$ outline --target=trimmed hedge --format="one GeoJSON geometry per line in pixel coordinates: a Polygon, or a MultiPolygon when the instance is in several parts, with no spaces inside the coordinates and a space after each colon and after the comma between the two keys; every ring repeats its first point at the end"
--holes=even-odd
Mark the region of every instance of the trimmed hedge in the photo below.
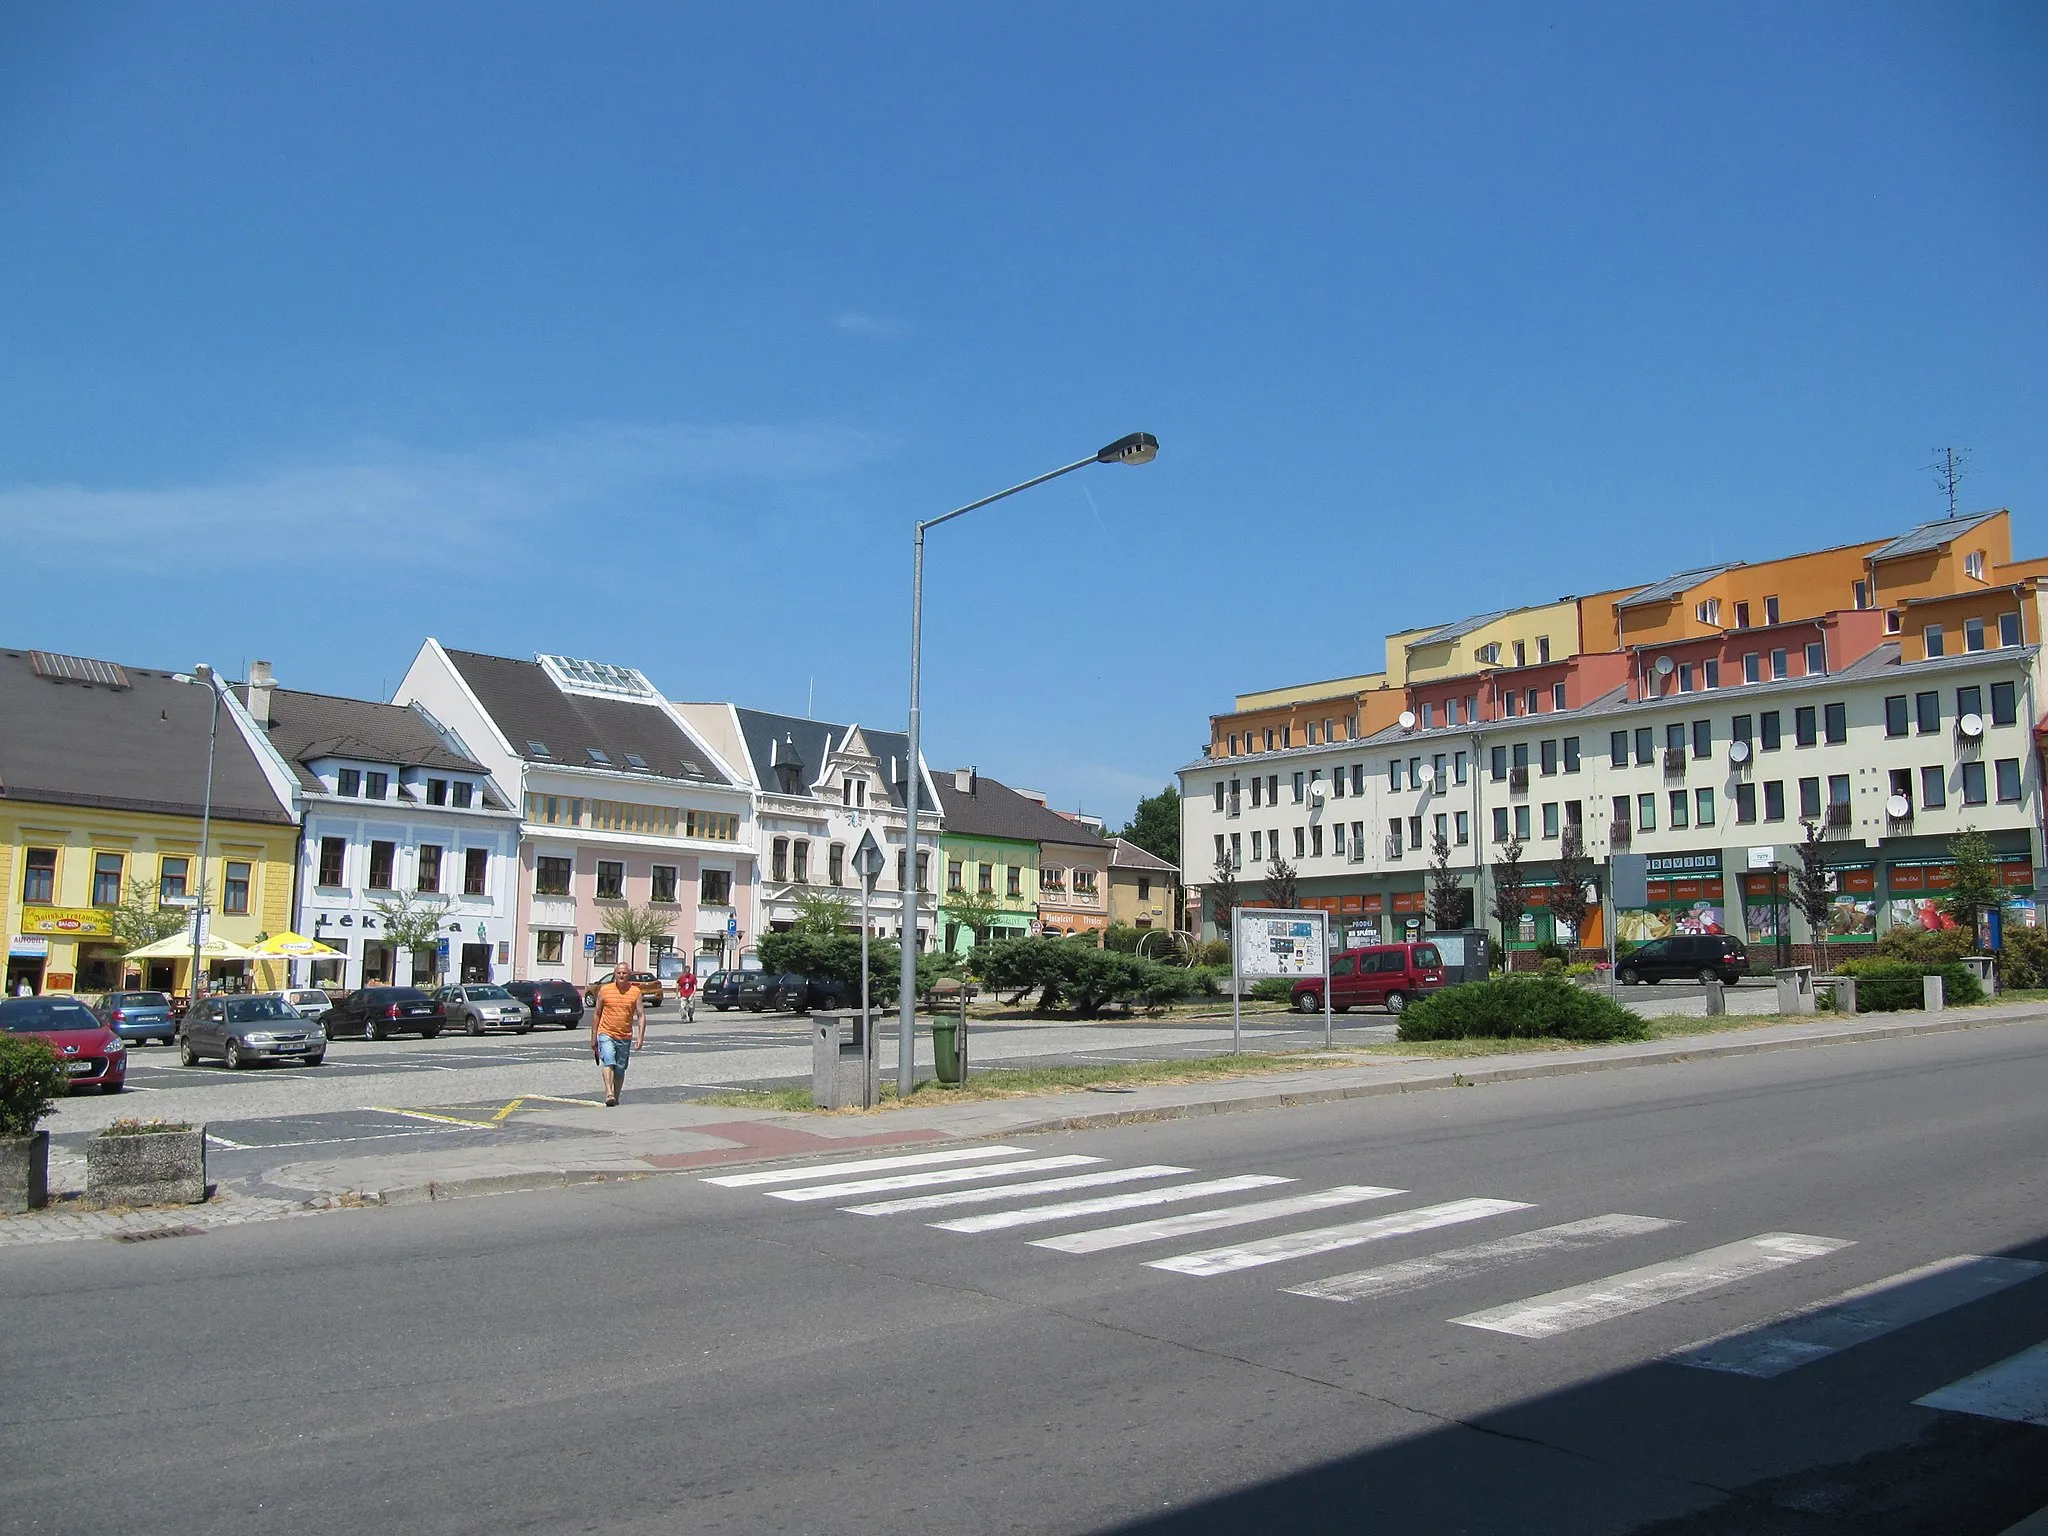
{"type": "Polygon", "coordinates": [[[1400,1018],[1397,1038],[1406,1041],[1476,1038],[1548,1038],[1581,1041],[1639,1040],[1648,1038],[1648,1025],[1639,1015],[1599,993],[1550,976],[1512,976],[1455,985],[1426,995],[1410,1003],[1400,1018]]]}
{"type": "Polygon", "coordinates": [[[68,1076],[56,1049],[41,1037],[0,1033],[0,1136],[25,1136],[31,1134],[68,1090],[68,1076]]]}
{"type": "Polygon", "coordinates": [[[1918,1010],[1924,1006],[1923,979],[1926,975],[1938,975],[1943,979],[1945,1002],[1951,1006],[1979,1002],[1985,997],[1982,985],[1968,968],[1959,963],[1931,964],[1892,959],[1872,959],[1847,962],[1836,968],[1839,974],[1857,979],[1857,1008],[1859,1012],[1918,1010]]]}

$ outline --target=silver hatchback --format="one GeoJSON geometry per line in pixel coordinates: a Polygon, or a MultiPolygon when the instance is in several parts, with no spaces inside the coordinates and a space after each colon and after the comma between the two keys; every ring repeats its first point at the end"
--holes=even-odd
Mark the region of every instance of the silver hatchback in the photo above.
{"type": "Polygon", "coordinates": [[[501,986],[493,984],[468,984],[442,988],[436,996],[443,1006],[450,1027],[463,1029],[473,1035],[481,1035],[489,1029],[509,1030],[523,1034],[532,1027],[530,1014],[524,1004],[515,999],[501,986]]]}

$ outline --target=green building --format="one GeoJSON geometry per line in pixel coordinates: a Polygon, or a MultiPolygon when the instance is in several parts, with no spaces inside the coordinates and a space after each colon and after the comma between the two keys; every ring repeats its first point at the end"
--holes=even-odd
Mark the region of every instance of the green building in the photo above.
{"type": "Polygon", "coordinates": [[[1031,932],[1036,921],[1040,863],[1039,822],[1047,813],[1036,803],[969,768],[935,776],[943,819],[939,878],[938,948],[963,954],[981,940],[1022,936],[1031,932]]]}

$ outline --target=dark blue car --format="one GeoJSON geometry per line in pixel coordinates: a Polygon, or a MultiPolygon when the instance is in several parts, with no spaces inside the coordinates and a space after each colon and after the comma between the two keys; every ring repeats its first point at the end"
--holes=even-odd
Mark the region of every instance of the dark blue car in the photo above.
{"type": "Polygon", "coordinates": [[[100,1021],[126,1041],[158,1040],[167,1046],[175,1042],[176,1026],[168,996],[160,991],[120,991],[104,994],[91,1007],[100,1021]]]}

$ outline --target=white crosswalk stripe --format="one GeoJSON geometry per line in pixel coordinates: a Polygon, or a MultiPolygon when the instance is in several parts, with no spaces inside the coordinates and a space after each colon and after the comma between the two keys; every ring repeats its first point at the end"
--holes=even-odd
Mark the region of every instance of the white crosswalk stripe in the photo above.
{"type": "Polygon", "coordinates": [[[1072,1154],[1005,1163],[934,1169],[792,1189],[767,1191],[772,1198],[796,1202],[835,1200],[873,1193],[1003,1177],[1018,1173],[1047,1171],[1102,1163],[1106,1159],[1096,1156],[1072,1154]]]}
{"type": "Polygon", "coordinates": [[[1569,1222],[1411,1260],[1397,1262],[1285,1289],[1292,1295],[1351,1302],[1410,1291],[1559,1253],[1580,1250],[1627,1237],[1663,1230],[1679,1223],[1664,1219],[1621,1214],[1611,1214],[1569,1222]]]}
{"type": "Polygon", "coordinates": [[[1404,1194],[1405,1190],[1374,1186],[1338,1186],[1324,1190],[1237,1206],[1195,1212],[1033,1240],[1033,1246],[1074,1254],[1086,1254],[1326,1209],[1404,1194]]]}
{"type": "Polygon", "coordinates": [[[1210,1276],[1338,1250],[1371,1242],[1531,1208],[1530,1203],[1491,1199],[1464,1199],[1355,1222],[1288,1234],[1244,1244],[1181,1255],[1149,1262],[1149,1267],[1196,1276],[1210,1276]]]}
{"type": "Polygon", "coordinates": [[[1546,1338],[1728,1285],[1785,1266],[1817,1258],[1853,1244],[1848,1240],[1793,1233],[1768,1233],[1683,1257],[1451,1319],[1461,1325],[1532,1339],[1546,1338]]]}
{"type": "Polygon", "coordinates": [[[998,1230],[1209,1197],[1292,1182],[1289,1178],[1271,1175],[1239,1175],[1219,1179],[1007,1211],[989,1213],[933,1223],[940,1230],[969,1233],[998,1230]]]}
{"type": "Polygon", "coordinates": [[[2048,1271],[2048,1264],[2018,1259],[1964,1255],[1943,1259],[1847,1292],[1754,1329],[1745,1330],[1689,1346],[1668,1356],[1676,1364],[1766,1379],[1988,1296],[2048,1271]]]}
{"type": "Polygon", "coordinates": [[[1087,1173],[1014,1184],[905,1197],[841,1208],[850,1214],[879,1215],[928,1210],[973,1203],[986,1203],[1040,1194],[1095,1187],[1191,1173],[1194,1169],[1173,1165],[1143,1165],[1127,1168],[1099,1170],[1087,1173]]]}
{"type": "Polygon", "coordinates": [[[1914,1401],[1918,1406],[2048,1427],[2048,1340],[1914,1401]]]}
{"type": "Polygon", "coordinates": [[[803,1182],[847,1174],[965,1162],[1003,1155],[1023,1154],[1027,1148],[1003,1145],[991,1146],[974,1145],[919,1153],[751,1172],[704,1178],[703,1183],[726,1188],[748,1188],[803,1182]]]}

